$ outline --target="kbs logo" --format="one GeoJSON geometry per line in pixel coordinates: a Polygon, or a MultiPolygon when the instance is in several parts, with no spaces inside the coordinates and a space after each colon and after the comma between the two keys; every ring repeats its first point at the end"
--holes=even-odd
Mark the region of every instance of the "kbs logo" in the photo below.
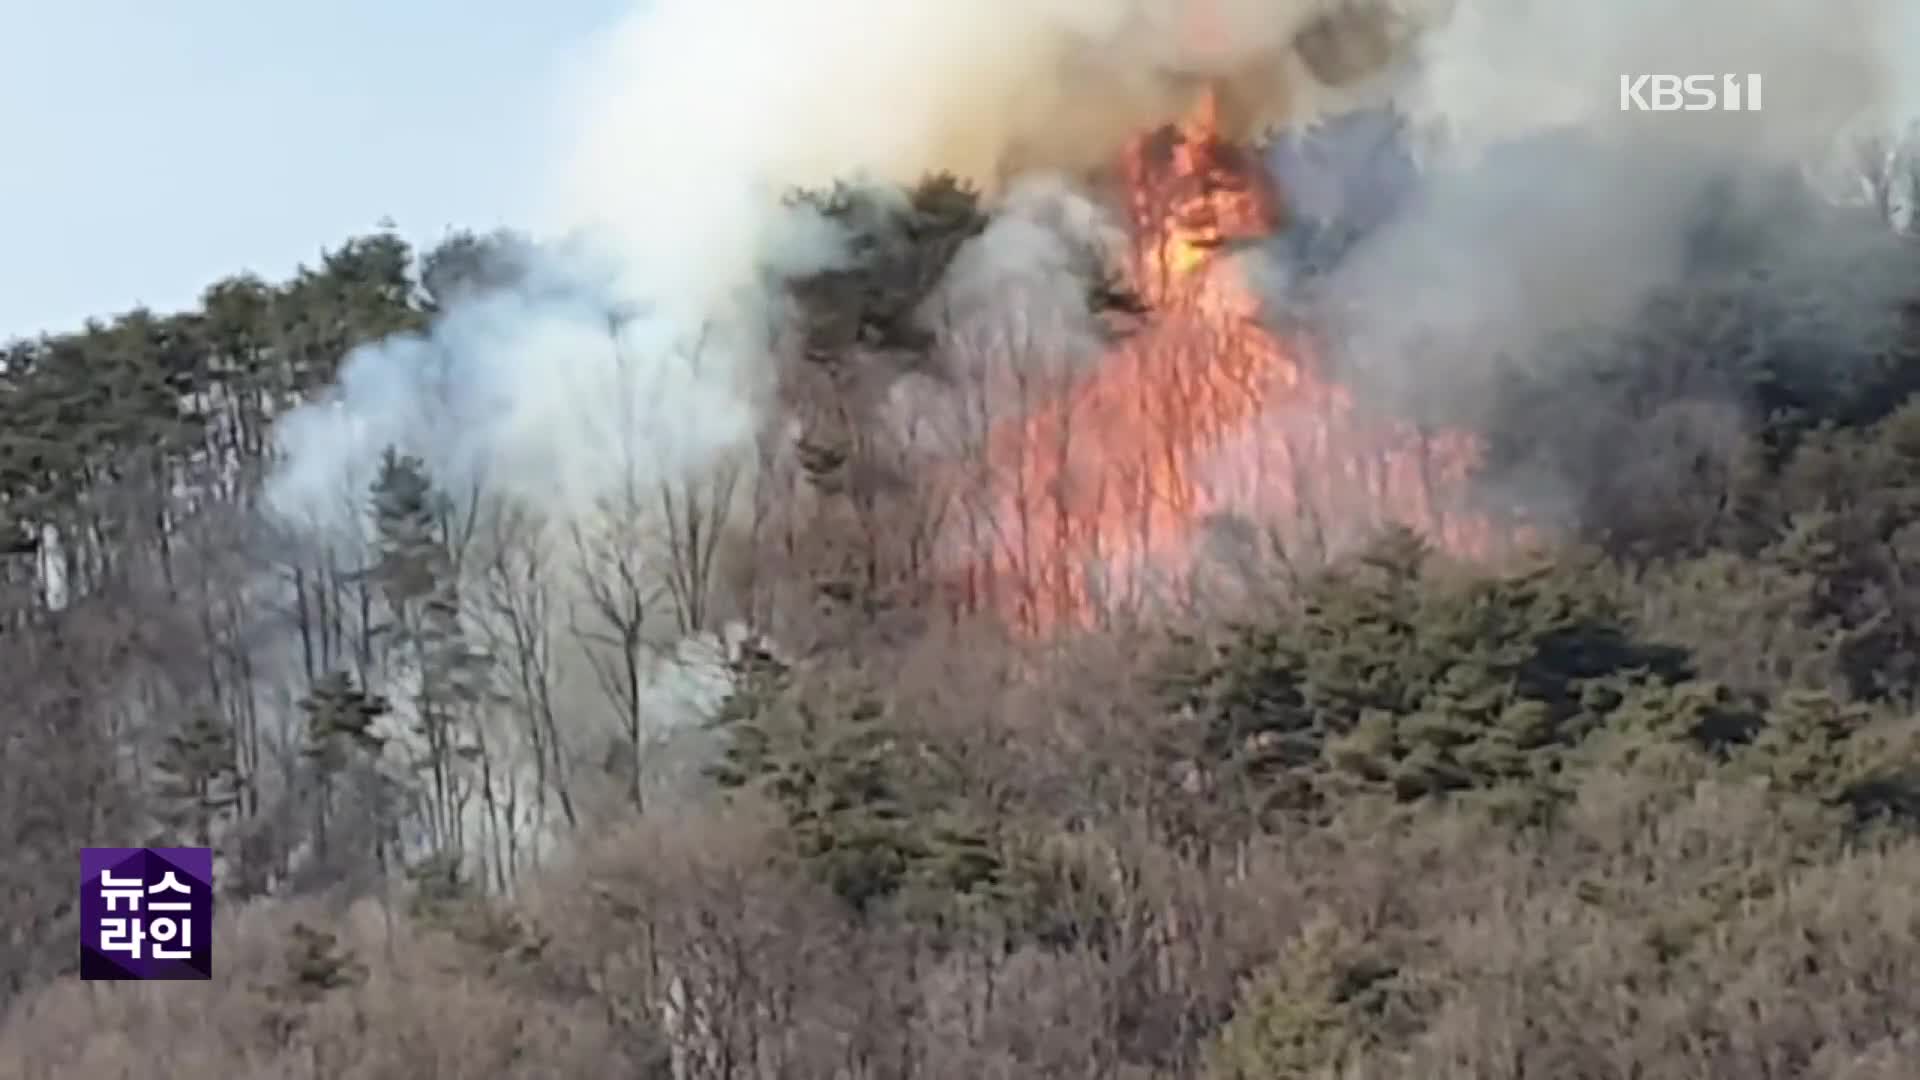
{"type": "Polygon", "coordinates": [[[1620,111],[1760,111],[1762,107],[1762,80],[1760,75],[1685,75],[1621,75],[1619,79],[1620,111]]]}

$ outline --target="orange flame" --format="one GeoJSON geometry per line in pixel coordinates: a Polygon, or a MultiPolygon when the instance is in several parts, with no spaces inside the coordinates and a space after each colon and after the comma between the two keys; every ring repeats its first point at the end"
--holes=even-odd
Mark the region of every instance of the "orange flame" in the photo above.
{"type": "Polygon", "coordinates": [[[1328,552],[1389,524],[1406,524],[1458,553],[1484,553],[1498,538],[1492,524],[1450,512],[1475,465],[1477,446],[1463,433],[1432,434],[1363,416],[1346,390],[1315,377],[1301,345],[1281,341],[1256,321],[1258,304],[1220,255],[1233,244],[1269,235],[1285,221],[1280,196],[1255,156],[1218,135],[1217,99],[1209,93],[1190,119],[1134,140],[1122,165],[1134,226],[1136,275],[1153,320],[1059,397],[988,431],[991,521],[966,588],[972,603],[999,610],[1028,632],[1090,622],[1105,613],[1176,593],[1195,582],[1195,550],[1209,522],[1229,517],[1257,523],[1288,546],[1328,552]]]}

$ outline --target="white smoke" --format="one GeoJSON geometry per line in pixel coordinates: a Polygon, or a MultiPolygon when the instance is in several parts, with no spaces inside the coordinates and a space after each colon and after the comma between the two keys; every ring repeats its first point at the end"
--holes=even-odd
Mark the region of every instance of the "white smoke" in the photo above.
{"type": "Polygon", "coordinates": [[[749,440],[755,429],[754,369],[764,364],[766,346],[747,294],[730,311],[714,305],[703,322],[648,311],[649,300],[607,279],[559,273],[578,266],[562,254],[538,261],[526,283],[461,300],[425,334],[401,336],[363,348],[345,360],[332,396],[284,416],[277,428],[282,460],[268,487],[269,507],[297,526],[358,533],[348,506],[365,497],[386,447],[420,456],[443,488],[462,493],[477,485],[561,517],[581,512],[626,480],[636,458],[645,462],[644,483],[689,474],[749,440]]]}
{"type": "Polygon", "coordinates": [[[1920,39],[1911,5],[1881,0],[1846,0],[1818,7],[1789,0],[1619,0],[1459,0],[1429,8],[1393,97],[1411,120],[1429,174],[1414,202],[1352,252],[1325,290],[1358,310],[1361,336],[1348,359],[1417,397],[1471,398],[1483,386],[1461,365],[1572,325],[1609,323],[1630,313],[1641,299],[1684,273],[1693,233],[1716,192],[1764,199],[1769,177],[1826,166],[1848,153],[1835,134],[1892,130],[1915,116],[1920,39]],[[1659,74],[1760,74],[1766,92],[1759,112],[1622,112],[1619,100],[1620,75],[1659,74]]]}
{"type": "Polygon", "coordinates": [[[1459,143],[1481,146],[1553,128],[1579,128],[1631,139],[1653,130],[1659,115],[1620,112],[1617,81],[1622,74],[1759,74],[1765,79],[1764,109],[1758,113],[1688,113],[1666,117],[1665,135],[1695,144],[1738,144],[1767,153],[1801,153],[1822,142],[1836,127],[1865,112],[1888,113],[1914,104],[1915,47],[1911,6],[1889,0],[1842,0],[1816,5],[1789,0],[1617,0],[1457,0],[1416,44],[1421,70],[1404,97],[1411,112],[1446,128],[1459,143]]]}
{"type": "Polygon", "coordinates": [[[533,255],[529,282],[463,303],[423,336],[382,343],[347,359],[334,400],[287,416],[279,431],[284,463],[269,486],[269,505],[292,520],[335,519],[344,495],[362,492],[387,444],[416,454],[450,483],[477,477],[559,514],[575,513],[610,482],[611,440],[643,439],[652,469],[676,477],[750,440],[770,374],[770,293],[782,275],[829,265],[838,255],[835,233],[818,220],[782,204],[790,188],[856,178],[897,182],[948,169],[992,187],[1012,168],[1081,168],[1106,160],[1124,135],[1177,115],[1193,97],[1196,72],[1250,80],[1252,112],[1272,119],[1293,106],[1306,82],[1288,48],[1293,33],[1324,4],[1307,0],[1238,0],[1199,24],[1174,0],[1018,0],[936,5],[837,0],[814,2],[665,0],[642,5],[610,35],[577,87],[572,150],[557,166],[543,226],[552,238],[533,255]]]}
{"type": "MultiPolygon", "coordinates": [[[[766,290],[779,273],[823,265],[837,255],[832,233],[781,205],[784,189],[858,176],[895,183],[947,168],[994,187],[1013,169],[1080,169],[1109,159],[1122,137],[1180,112],[1203,75],[1240,86],[1245,125],[1307,116],[1330,98],[1303,67],[1292,40],[1332,0],[997,0],[929,5],[867,0],[659,0],[639,5],[598,50],[573,111],[574,149],[557,167],[545,225],[566,244],[548,245],[529,286],[467,302],[422,338],[379,345],[347,361],[337,403],[289,416],[280,429],[286,462],[269,491],[276,508],[307,510],[361,484],[384,445],[398,442],[454,476],[485,468],[491,480],[564,511],[593,496],[613,441],[642,430],[654,467],[673,475],[742,444],[754,430],[768,371],[766,290]],[[638,313],[610,331],[608,312],[638,313]]],[[[1920,97],[1911,51],[1920,17],[1892,0],[1841,0],[1817,6],[1787,1],[1402,0],[1417,64],[1396,88],[1404,106],[1463,146],[1568,125],[1762,149],[1799,149],[1865,110],[1891,111],[1920,97]],[[1768,79],[1765,113],[1658,117],[1617,112],[1616,75],[1644,71],[1757,71],[1768,79]]],[[[1635,211],[1630,168],[1620,195],[1589,216],[1634,226],[1659,216],[1635,211]]]]}

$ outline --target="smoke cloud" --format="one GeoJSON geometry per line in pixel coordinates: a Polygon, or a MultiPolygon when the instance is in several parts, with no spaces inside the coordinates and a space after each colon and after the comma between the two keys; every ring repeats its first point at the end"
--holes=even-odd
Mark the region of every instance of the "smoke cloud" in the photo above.
{"type": "Polygon", "coordinates": [[[1424,253],[1447,251],[1453,281],[1486,285],[1449,309],[1476,322],[1495,296],[1526,291],[1521,307],[1550,311],[1620,302],[1618,283],[1659,277],[1674,267],[1671,225],[1687,209],[1700,155],[1752,158],[1804,153],[1854,116],[1913,105],[1920,82],[1906,56],[1920,15],[1891,0],[1837,0],[1817,7],[1789,1],[1400,0],[1389,19],[1325,20],[1352,7],[1329,0],[1005,0],[927,5],[865,0],[661,0],[639,6],[596,51],[569,104],[573,150],[557,164],[543,226],[553,237],[524,286],[467,303],[423,339],[377,347],[347,364],[338,405],[293,415],[283,427],[288,462],[274,489],[276,506],[308,505],[364,478],[376,448],[395,440],[455,473],[481,469],[537,499],[576,508],[592,498],[612,438],[643,431],[656,467],[676,473],[743,443],[752,432],[767,375],[768,285],[782,273],[827,265],[838,255],[832,231],[779,203],[785,189],[856,177],[892,183],[950,169],[996,190],[1028,172],[1076,173],[1108,162],[1125,136],[1180,115],[1204,82],[1227,86],[1232,123],[1246,133],[1305,120],[1385,92],[1454,158],[1527,133],[1578,127],[1614,141],[1606,166],[1507,174],[1503,195],[1473,183],[1443,194],[1354,272],[1356,293],[1416,295],[1407,278],[1430,274],[1424,253]],[[1765,113],[1620,114],[1615,78],[1635,71],[1758,71],[1768,80],[1765,113]],[[1496,202],[1529,183],[1559,191],[1558,229],[1501,230],[1496,202]],[[1403,56],[1378,79],[1335,90],[1314,75],[1365,69],[1368,50],[1396,40],[1403,56]],[[608,311],[636,314],[608,332],[608,311]]]}
{"type": "Polygon", "coordinates": [[[1591,3],[1574,0],[1464,0],[1426,9],[1391,94],[1408,121],[1426,173],[1411,201],[1351,253],[1320,291],[1354,313],[1345,363],[1458,416],[1484,388],[1472,364],[1570,327],[1611,324],[1628,317],[1648,294],[1686,275],[1700,227],[1715,215],[1742,214],[1763,223],[1782,176],[1825,169],[1846,152],[1836,133],[1893,132],[1920,114],[1920,37],[1911,5],[1859,0],[1814,7],[1785,0],[1591,3]],[[1764,105],[1760,112],[1622,112],[1618,77],[1640,73],[1762,75],[1764,105]]]}
{"type": "MultiPolygon", "coordinates": [[[[283,462],[269,484],[268,504],[281,519],[348,537],[360,531],[353,511],[387,445],[419,456],[453,490],[481,483],[563,520],[587,513],[607,492],[638,484],[685,478],[747,448],[764,417],[772,365],[769,346],[780,308],[774,291],[783,276],[831,266],[842,254],[836,230],[780,197],[792,188],[842,181],[909,182],[931,171],[952,170],[993,191],[1036,171],[1067,175],[1107,161],[1126,134],[1180,115],[1207,79],[1234,86],[1235,122],[1249,132],[1297,112],[1314,92],[1292,38],[1328,5],[1300,0],[1232,0],[1196,19],[1183,3],[1136,0],[1018,0],[934,5],[838,0],[795,5],[778,0],[666,0],[642,5],[598,47],[569,97],[570,152],[556,163],[542,234],[517,281],[460,302],[425,334],[377,344],[347,359],[331,399],[288,415],[278,429],[283,462]]],[[[990,258],[1013,259],[1022,245],[996,230],[990,258]]]]}
{"type": "Polygon", "coordinates": [[[1546,129],[1574,127],[1630,141],[1655,133],[1688,144],[1771,154],[1807,152],[1862,112],[1912,115],[1916,40],[1911,6],[1879,0],[1844,0],[1814,6],[1786,0],[1691,0],[1682,4],[1635,0],[1606,4],[1575,0],[1459,0],[1414,43],[1420,70],[1403,95],[1406,107],[1424,122],[1444,127],[1456,142],[1480,146],[1546,129]],[[1631,73],[1758,73],[1766,80],[1762,113],[1709,112],[1660,116],[1618,111],[1618,76],[1631,73]]]}

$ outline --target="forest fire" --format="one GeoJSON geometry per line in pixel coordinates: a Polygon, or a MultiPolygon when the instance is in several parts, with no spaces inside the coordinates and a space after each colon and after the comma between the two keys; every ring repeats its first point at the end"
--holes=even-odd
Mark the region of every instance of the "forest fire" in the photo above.
{"type": "Polygon", "coordinates": [[[1135,285],[1150,309],[1145,323],[1060,395],[987,433],[994,527],[990,555],[975,566],[970,592],[1029,633],[1085,623],[1154,600],[1176,600],[1198,586],[1201,548],[1220,523],[1236,520],[1309,563],[1393,523],[1413,528],[1449,551],[1481,553],[1497,538],[1492,524],[1454,511],[1476,459],[1477,446],[1464,432],[1422,433],[1404,423],[1364,415],[1346,390],[1317,376],[1304,343],[1282,339],[1259,322],[1258,299],[1228,258],[1235,246],[1270,235],[1285,222],[1285,206],[1257,156],[1220,135],[1217,97],[1209,93],[1190,119],[1133,140],[1120,170],[1131,206],[1135,285]]]}

